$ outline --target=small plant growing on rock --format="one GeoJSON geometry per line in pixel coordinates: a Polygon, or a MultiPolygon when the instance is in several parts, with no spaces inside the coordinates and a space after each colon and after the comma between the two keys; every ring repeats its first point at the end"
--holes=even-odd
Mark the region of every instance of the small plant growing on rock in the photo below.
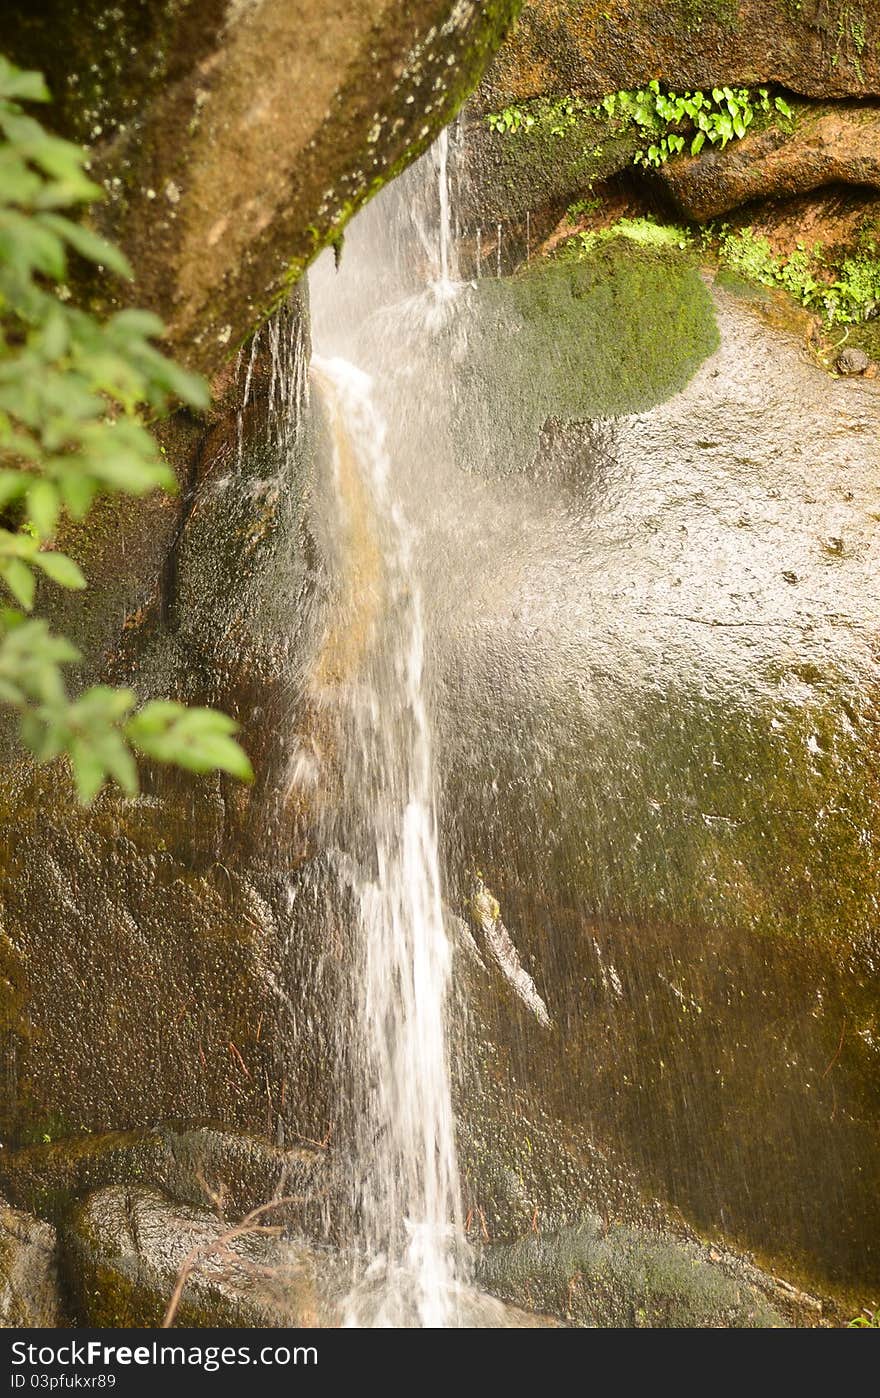
{"type": "Polygon", "coordinates": [[[747,88],[716,87],[710,92],[696,91],[679,94],[673,91],[664,91],[656,79],[644,89],[610,94],[593,111],[597,114],[603,112],[610,118],[634,123],[645,135],[654,138],[634,155],[635,164],[659,167],[672,157],[687,150],[697,156],[707,142],[722,149],[731,141],[743,138],[758,112],[775,112],[790,120],[794,114],[783,97],[771,97],[768,89],[763,87],[754,92],[747,88]]]}
{"type": "Polygon", "coordinates": [[[584,115],[603,119],[620,129],[634,125],[646,141],[632,157],[637,165],[659,168],[670,159],[687,152],[697,156],[707,143],[723,149],[729,142],[743,138],[759,113],[789,121],[795,116],[784,96],[772,95],[766,86],[757,89],[717,87],[710,91],[689,91],[681,94],[663,88],[657,79],[643,89],[610,93],[592,107],[576,96],[566,96],[549,102],[543,98],[527,107],[512,106],[486,117],[490,129],[506,136],[533,129],[537,124],[557,138],[567,135],[584,115]]]}
{"type": "Polygon", "coordinates": [[[880,1309],[872,1311],[866,1310],[858,1315],[848,1322],[847,1328],[876,1328],[880,1329],[880,1309]]]}
{"type": "Polygon", "coordinates": [[[99,493],[140,495],[157,488],[174,490],[177,484],[144,420],[166,411],[175,399],[201,410],[208,405],[208,385],[161,354],[154,342],[164,331],[160,320],[145,311],[123,310],[103,321],[73,304],[66,282],[71,255],[105,273],[129,279],[132,271],[121,252],[63,211],[85,207],[103,194],[88,176],[86,152],[52,135],[22,109],[21,102],[45,102],[50,98],[41,74],[22,71],[0,56],[0,584],[9,601],[0,608],[0,706],[18,715],[20,740],[40,763],[67,755],[81,802],[88,803],[109,778],[132,796],[139,789],[135,753],[197,772],[223,770],[245,780],[252,777],[249,761],[232,736],[237,725],[223,714],[159,699],[138,707],[134,692],[98,684],[71,698],[62,669],[80,658],[76,647],[33,614],[39,578],[64,589],[83,589],[87,582],[76,562],[55,546],[61,516],[81,521],[99,493]]]}
{"type": "Polygon", "coordinates": [[[867,250],[845,259],[834,274],[827,268],[821,244],[809,249],[801,243],[787,258],[780,258],[774,253],[768,240],[747,227],[735,232],[723,226],[708,230],[707,243],[716,243],[720,261],[743,278],[765,286],[782,288],[807,308],[819,311],[829,324],[853,325],[872,318],[880,305],[880,261],[867,250]]]}

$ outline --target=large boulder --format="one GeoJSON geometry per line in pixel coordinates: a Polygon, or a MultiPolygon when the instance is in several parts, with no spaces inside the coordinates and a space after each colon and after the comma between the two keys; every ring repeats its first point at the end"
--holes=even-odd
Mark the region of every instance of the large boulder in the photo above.
{"type": "Polygon", "coordinates": [[[253,1220],[254,1226],[241,1232],[210,1211],[177,1204],[157,1191],[113,1185],[88,1197],[75,1211],[62,1233],[65,1274],[79,1323],[98,1328],[159,1327],[180,1281],[180,1302],[173,1315],[177,1324],[190,1327],[305,1328],[320,1323],[315,1258],[306,1247],[283,1243],[265,1230],[275,1227],[270,1211],[253,1220]]]}
{"type": "Polygon", "coordinates": [[[696,157],[686,157],[668,162],[659,173],[669,192],[687,218],[704,223],[751,201],[799,195],[827,185],[842,184],[880,188],[880,106],[864,104],[813,107],[802,113],[796,123],[787,128],[775,125],[730,144],[722,152],[710,148],[696,157]]]}
{"type": "MultiPolygon", "coordinates": [[[[880,1227],[875,910],[880,891],[876,853],[877,590],[871,563],[878,507],[876,457],[880,396],[874,381],[832,378],[810,358],[806,342],[778,329],[778,301],[711,288],[720,347],[709,334],[691,359],[705,287],[673,244],[665,292],[691,298],[688,313],[618,315],[624,259],[601,244],[569,271],[533,272],[462,295],[442,358],[453,386],[426,404],[432,463],[431,528],[421,535],[419,560],[431,637],[445,865],[455,911],[468,909],[477,870],[549,1015],[550,1027],[520,1002],[487,1009],[480,1064],[461,1091],[461,1137],[470,1202],[493,1238],[528,1230],[533,1215],[558,1228],[566,1200],[626,1218],[633,1202],[627,1171],[643,1192],[677,1207],[700,1231],[736,1240],[790,1275],[870,1295],[880,1275],[880,1227]],[[683,368],[686,385],[644,377],[656,351],[661,369],[683,368]]],[[[419,352],[397,325],[399,362],[411,369],[419,352]]],[[[636,248],[644,288],[658,249],[636,248]]],[[[421,519],[420,473],[403,505],[421,519]]],[[[407,393],[403,372],[379,391],[407,393]]]]}
{"type": "Polygon", "coordinates": [[[288,1222],[295,1218],[298,1223],[319,1213],[327,1184],[327,1153],[317,1145],[303,1144],[284,1149],[258,1136],[206,1127],[190,1128],[161,1124],[152,1129],[72,1137],[1,1153],[0,1171],[3,1187],[13,1203],[55,1223],[63,1222],[77,1201],[111,1184],[131,1184],[159,1189],[181,1203],[204,1207],[213,1202],[231,1217],[241,1217],[281,1194],[290,1201],[278,1216],[288,1222]]]}
{"type": "Polygon", "coordinates": [[[790,1300],[768,1279],[730,1255],[667,1235],[652,1235],[629,1227],[609,1226],[597,1217],[558,1232],[534,1232],[512,1244],[483,1247],[478,1256],[478,1274],[483,1284],[501,1296],[566,1317],[570,1324],[592,1328],[773,1328],[788,1325],[790,1313],[795,1324],[815,1321],[816,1311],[784,1304],[790,1300]]]}

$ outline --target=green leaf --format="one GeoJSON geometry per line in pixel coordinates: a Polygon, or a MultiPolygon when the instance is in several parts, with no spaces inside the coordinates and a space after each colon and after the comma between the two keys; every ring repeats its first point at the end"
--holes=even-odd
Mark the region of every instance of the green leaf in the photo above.
{"type": "Polygon", "coordinates": [[[10,503],[21,496],[27,491],[29,483],[32,477],[23,472],[11,470],[1,470],[0,475],[0,509],[4,509],[10,503]]]}
{"type": "Polygon", "coordinates": [[[79,565],[66,555],[55,551],[41,551],[34,555],[34,563],[56,584],[70,590],[82,590],[88,585],[79,565]]]}
{"type": "Polygon", "coordinates": [[[113,315],[108,323],[108,328],[119,333],[119,338],[127,340],[138,339],[161,338],[165,332],[164,322],[154,313],[138,309],[126,309],[113,315]]]}
{"type": "Polygon", "coordinates": [[[118,249],[88,228],[58,215],[47,213],[41,215],[41,221],[59,235],[83,257],[96,265],[103,266],[126,280],[131,280],[133,276],[131,265],[123,253],[118,249]]]}
{"type": "Polygon", "coordinates": [[[691,144],[691,154],[695,156],[698,155],[704,144],[706,139],[706,132],[700,129],[695,135],[691,144]]]}
{"type": "Polygon", "coordinates": [[[26,507],[29,518],[41,537],[48,538],[54,533],[60,506],[58,491],[50,481],[43,479],[35,482],[28,491],[26,507]]]}
{"type": "Polygon", "coordinates": [[[106,775],[104,765],[86,740],[74,739],[70,745],[69,751],[72,769],[78,797],[82,805],[89,805],[103,785],[106,775]]]}
{"type": "Polygon", "coordinates": [[[32,269],[56,281],[62,281],[66,273],[66,260],[63,242],[57,235],[37,221],[40,216],[32,217],[11,209],[0,210],[0,262],[5,262],[16,268],[24,275],[29,275],[32,269]]]}
{"type": "Polygon", "coordinates": [[[253,771],[248,757],[231,736],[238,726],[226,715],[204,708],[188,708],[165,701],[152,701],[132,718],[126,726],[126,732],[132,744],[147,756],[163,762],[170,762],[197,773],[222,770],[244,781],[253,781],[253,771]]]}
{"type": "Polygon", "coordinates": [[[76,471],[69,470],[59,477],[59,488],[64,505],[75,519],[81,519],[87,512],[91,505],[97,490],[97,485],[91,478],[76,471]]]}
{"type": "Polygon", "coordinates": [[[30,611],[33,604],[35,589],[35,582],[33,574],[27,564],[18,559],[13,558],[0,562],[0,575],[11,593],[26,611],[30,611]]]}
{"type": "Polygon", "coordinates": [[[50,94],[42,74],[38,72],[19,69],[3,56],[0,56],[0,97],[9,100],[44,102],[50,101],[50,94]]]}

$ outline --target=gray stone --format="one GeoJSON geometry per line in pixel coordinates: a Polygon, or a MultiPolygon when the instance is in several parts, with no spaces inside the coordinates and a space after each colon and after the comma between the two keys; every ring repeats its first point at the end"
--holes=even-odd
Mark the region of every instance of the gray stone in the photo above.
{"type": "Polygon", "coordinates": [[[63,1324],[62,1307],[58,1277],[56,1232],[51,1226],[0,1201],[0,1328],[51,1328],[63,1324]]]}
{"type": "Polygon", "coordinates": [[[774,1283],[729,1254],[668,1234],[651,1235],[635,1228],[606,1226],[598,1219],[584,1219],[579,1226],[545,1234],[539,1232],[511,1244],[482,1248],[477,1262],[480,1282],[511,1301],[552,1312],[575,1326],[609,1328],[777,1328],[793,1323],[816,1323],[818,1312],[815,1306],[800,1304],[799,1320],[788,1321],[786,1313],[793,1314],[791,1293],[783,1291],[769,1299],[774,1283]]]}
{"type": "MultiPolygon", "coordinates": [[[[182,1291],[175,1322],[189,1327],[309,1327],[319,1321],[314,1256],[308,1249],[255,1231],[232,1237],[231,1226],[207,1210],[176,1204],[159,1191],[112,1185],[92,1195],[77,1208],[62,1231],[63,1266],[80,1323],[98,1327],[149,1327],[161,1324],[183,1266],[198,1256],[182,1291]]],[[[268,1213],[254,1222],[271,1227],[274,1221],[268,1213]]]]}

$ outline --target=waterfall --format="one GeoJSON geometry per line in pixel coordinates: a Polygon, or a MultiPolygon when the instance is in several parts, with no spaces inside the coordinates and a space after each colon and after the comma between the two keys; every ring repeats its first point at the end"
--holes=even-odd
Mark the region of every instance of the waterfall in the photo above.
{"type": "Polygon", "coordinates": [[[379,551],[372,583],[382,595],[371,611],[371,631],[358,673],[347,681],[343,697],[341,761],[346,823],[359,822],[356,839],[365,846],[359,862],[347,865],[359,940],[355,961],[355,1051],[347,1056],[354,1069],[353,1096],[356,1204],[366,1267],[363,1283],[351,1292],[345,1314],[346,1323],[448,1325],[453,1318],[461,1224],[445,1016],[451,956],[444,923],[434,801],[434,778],[429,720],[423,687],[425,637],[420,594],[411,566],[412,540],[403,516],[393,503],[384,424],[373,402],[369,377],[345,360],[317,360],[314,369],[325,396],[334,447],[334,473],[341,502],[352,503],[350,471],[356,471],[379,551]]]}
{"type": "Polygon", "coordinates": [[[396,324],[417,322],[427,343],[442,320],[442,309],[456,294],[449,188],[449,148],[446,133],[416,176],[390,206],[395,227],[374,222],[344,255],[342,275],[320,266],[311,278],[316,356],[312,364],[332,446],[336,591],[333,613],[314,672],[313,698],[332,722],[338,796],[324,830],[351,908],[351,1016],[340,1051],[347,1079],[340,1086],[350,1124],[346,1146],[352,1155],[350,1194],[356,1241],[353,1280],[343,1307],[344,1325],[446,1327],[458,1323],[468,1259],[462,1224],[447,1036],[447,997],[452,962],[441,891],[423,607],[415,560],[419,543],[401,504],[397,475],[406,466],[406,413],[388,393],[396,324]],[[396,265],[387,265],[392,232],[426,254],[428,287],[414,297],[401,294],[396,265]],[[377,300],[383,308],[363,347],[370,373],[350,360],[352,334],[374,311],[377,300]],[[343,341],[347,357],[332,351],[343,341]]]}

